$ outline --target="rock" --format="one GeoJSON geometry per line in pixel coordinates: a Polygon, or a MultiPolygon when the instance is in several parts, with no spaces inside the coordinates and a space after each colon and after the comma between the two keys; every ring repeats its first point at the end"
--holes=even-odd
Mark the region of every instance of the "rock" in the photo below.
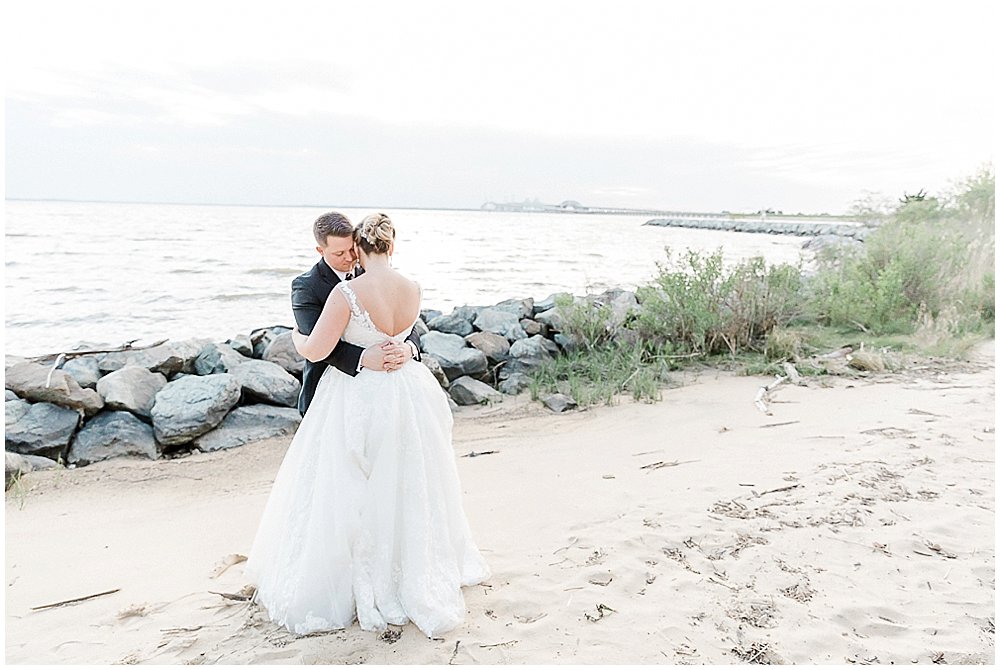
{"type": "Polygon", "coordinates": [[[597,297],[597,304],[611,306],[611,315],[605,324],[605,326],[609,333],[614,333],[621,327],[632,312],[638,310],[639,304],[634,292],[621,289],[610,289],[597,297]]]}
{"type": "Polygon", "coordinates": [[[508,395],[517,395],[530,387],[530,379],[526,374],[519,372],[514,372],[499,384],[499,391],[508,395]]]}
{"type": "Polygon", "coordinates": [[[163,445],[172,446],[186,443],[216,427],[223,419],[226,413],[239,401],[241,384],[231,373],[203,376],[189,376],[169,383],[157,394],[151,414],[156,439],[163,445]]]}
{"type": "Polygon", "coordinates": [[[556,331],[562,331],[564,324],[564,319],[560,308],[556,307],[536,314],[534,320],[556,331]]]}
{"type": "Polygon", "coordinates": [[[449,394],[447,397],[449,408],[454,413],[459,407],[458,405],[449,394]]]}
{"type": "Polygon", "coordinates": [[[253,357],[253,345],[249,336],[244,334],[240,334],[227,341],[227,344],[234,350],[244,356],[249,357],[253,357]]]}
{"type": "Polygon", "coordinates": [[[529,338],[517,341],[512,344],[510,351],[510,357],[517,360],[520,365],[515,367],[529,370],[537,368],[558,354],[558,347],[551,341],[539,335],[535,335],[529,338]]]}
{"type": "Polygon", "coordinates": [[[566,395],[559,393],[546,395],[541,399],[544,405],[551,410],[557,413],[561,413],[577,407],[576,401],[572,398],[566,395]]]}
{"type": "Polygon", "coordinates": [[[491,364],[496,364],[507,359],[510,348],[510,344],[504,336],[491,332],[484,331],[470,334],[465,337],[466,342],[471,346],[483,352],[491,364]]]}
{"type": "Polygon", "coordinates": [[[5,389],[5,402],[8,401],[15,400],[19,399],[16,393],[8,389],[5,389]]]}
{"type": "Polygon", "coordinates": [[[510,299],[497,304],[491,308],[494,309],[514,314],[519,319],[531,317],[533,314],[534,302],[533,298],[527,298],[525,299],[510,299]]]}
{"type": "Polygon", "coordinates": [[[262,357],[264,352],[271,343],[278,335],[291,330],[290,328],[283,326],[272,326],[272,327],[254,330],[249,336],[253,345],[253,357],[258,359],[262,357]]]}
{"type": "Polygon", "coordinates": [[[579,348],[579,344],[575,336],[570,336],[558,333],[553,336],[553,339],[558,346],[564,352],[568,354],[574,352],[579,348]]]}
{"type": "Polygon", "coordinates": [[[143,367],[129,365],[102,377],[97,384],[97,390],[104,399],[106,408],[113,410],[124,410],[140,416],[149,417],[151,412],[156,394],[168,383],[163,374],[152,372],[143,367]]]}
{"type": "Polygon", "coordinates": [[[205,375],[225,373],[235,366],[252,359],[236,351],[231,345],[211,343],[205,346],[199,353],[194,362],[194,372],[199,375],[205,375]]]}
{"type": "Polygon", "coordinates": [[[453,314],[446,316],[439,316],[432,320],[427,324],[430,331],[435,331],[463,336],[467,335],[473,332],[473,325],[468,321],[453,314]]]}
{"type": "Polygon", "coordinates": [[[429,328],[422,318],[418,318],[413,328],[413,332],[417,334],[418,338],[424,335],[429,332],[429,328]]]}
{"type": "Polygon", "coordinates": [[[449,380],[437,358],[430,354],[421,355],[421,362],[428,368],[438,381],[442,388],[447,389],[450,384],[449,380]]]}
{"type": "Polygon", "coordinates": [[[263,352],[261,359],[277,364],[290,373],[301,377],[304,369],[305,358],[298,353],[294,346],[290,330],[277,335],[263,352]]]}
{"type": "Polygon", "coordinates": [[[553,294],[542,300],[534,302],[533,309],[533,313],[536,319],[538,314],[544,312],[554,309],[558,300],[571,300],[573,296],[570,293],[563,292],[553,294]]]}
{"type": "Polygon", "coordinates": [[[250,398],[273,404],[291,407],[296,406],[301,386],[300,382],[279,365],[269,361],[252,359],[233,368],[230,373],[240,384],[244,393],[250,398]]]}
{"type": "Polygon", "coordinates": [[[479,313],[473,324],[480,331],[491,332],[501,335],[511,341],[520,340],[528,337],[519,322],[520,317],[513,313],[492,308],[486,308],[479,313]]]}
{"type": "Polygon", "coordinates": [[[435,318],[443,314],[439,310],[429,309],[421,309],[420,312],[420,319],[426,323],[428,323],[435,318]]]}
{"type": "Polygon", "coordinates": [[[5,437],[5,449],[19,453],[37,455],[58,459],[67,447],[80,421],[80,413],[76,410],[45,402],[31,404],[27,411],[15,422],[6,426],[5,437]]]}
{"type": "Polygon", "coordinates": [[[19,397],[35,402],[47,402],[73,409],[80,409],[87,415],[93,415],[103,407],[103,400],[96,390],[81,388],[74,378],[62,370],[52,370],[51,366],[29,362],[25,362],[6,369],[5,386],[16,393],[19,397]],[[46,384],[51,371],[51,382],[47,388],[46,384]]]}
{"type": "Polygon", "coordinates": [[[201,351],[211,340],[204,338],[195,338],[173,342],[168,342],[152,348],[103,354],[98,358],[100,370],[104,373],[109,373],[129,365],[144,367],[154,372],[159,372],[168,378],[177,372],[194,373],[194,362],[201,351]]]}
{"type": "Polygon", "coordinates": [[[529,337],[535,335],[546,335],[548,328],[543,324],[530,318],[521,318],[519,323],[524,331],[529,337]]]}
{"type": "Polygon", "coordinates": [[[54,468],[58,466],[57,462],[41,456],[25,455],[7,451],[5,454],[5,490],[10,488],[14,481],[25,473],[37,470],[44,470],[54,468]]]}
{"type": "Polygon", "coordinates": [[[231,411],[216,428],[195,439],[194,446],[204,452],[214,451],[236,447],[253,442],[273,437],[294,433],[302,418],[297,409],[261,404],[237,407],[231,411]]]}
{"type": "Polygon", "coordinates": [[[472,306],[464,305],[454,309],[452,315],[470,322],[474,322],[479,312],[483,308],[472,306]]]}
{"type": "Polygon", "coordinates": [[[453,380],[449,388],[449,393],[458,405],[475,405],[502,401],[502,395],[487,384],[467,376],[453,380]]]}
{"type": "Polygon", "coordinates": [[[27,413],[31,406],[30,402],[16,398],[12,400],[5,401],[5,425],[8,426],[17,422],[27,413]]]}
{"type": "Polygon", "coordinates": [[[122,456],[139,456],[155,460],[159,456],[153,428],[140,420],[129,411],[112,411],[101,413],[86,423],[73,439],[67,459],[69,463],[83,466],[99,461],[122,456]]]}
{"type": "Polygon", "coordinates": [[[477,349],[468,346],[465,340],[457,335],[432,331],[421,339],[421,347],[423,351],[437,359],[449,380],[468,375],[476,375],[485,372],[488,368],[488,363],[485,354],[477,349]]]}
{"type": "Polygon", "coordinates": [[[62,370],[74,378],[82,388],[96,389],[97,383],[101,377],[101,372],[99,367],[98,360],[95,356],[84,356],[79,358],[70,359],[62,366],[62,370]]]}

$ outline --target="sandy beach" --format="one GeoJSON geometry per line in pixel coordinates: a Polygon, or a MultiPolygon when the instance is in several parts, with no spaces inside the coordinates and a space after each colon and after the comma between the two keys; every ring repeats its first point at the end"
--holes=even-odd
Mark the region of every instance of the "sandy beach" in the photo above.
{"type": "Polygon", "coordinates": [[[454,444],[473,533],[494,574],[487,584],[466,589],[467,621],[440,639],[426,639],[412,624],[378,635],[357,628],[299,638],[270,624],[256,605],[234,598],[246,585],[241,565],[226,558],[247,553],[288,438],[174,460],[105,462],[79,469],[30,473],[6,494],[6,662],[11,663],[257,663],[492,664],[961,663],[988,664],[994,661],[995,563],[995,343],[987,341],[958,363],[933,362],[867,378],[815,378],[774,390],[768,416],[753,405],[758,387],[770,380],[715,371],[681,372],[657,404],[632,403],[555,415],[523,396],[492,406],[458,410],[454,444]],[[117,589],[114,593],[56,607],[32,608],[117,589]]]}

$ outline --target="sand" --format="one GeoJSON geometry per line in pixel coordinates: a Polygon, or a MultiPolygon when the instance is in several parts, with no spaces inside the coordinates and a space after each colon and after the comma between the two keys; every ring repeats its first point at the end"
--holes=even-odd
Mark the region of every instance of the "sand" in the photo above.
{"type": "Polygon", "coordinates": [[[30,473],[6,497],[6,661],[13,663],[358,663],[393,664],[656,663],[660,664],[793,663],[992,663],[994,658],[994,447],[995,395],[994,344],[977,347],[963,363],[925,364],[905,372],[854,379],[812,379],[807,386],[782,385],[773,392],[769,416],[754,407],[755,392],[767,380],[712,371],[680,374],[658,404],[629,402],[556,416],[523,396],[488,408],[459,410],[454,443],[471,528],[494,573],[487,584],[466,589],[466,623],[439,639],[427,639],[413,626],[392,627],[387,635],[352,629],[298,638],[270,624],[255,605],[215,594],[237,594],[246,584],[240,562],[220,572],[228,555],[246,554],[288,438],[170,461],[117,460],[73,470],[30,473]],[[31,608],[114,589],[112,594],[54,608],[31,608]]]}

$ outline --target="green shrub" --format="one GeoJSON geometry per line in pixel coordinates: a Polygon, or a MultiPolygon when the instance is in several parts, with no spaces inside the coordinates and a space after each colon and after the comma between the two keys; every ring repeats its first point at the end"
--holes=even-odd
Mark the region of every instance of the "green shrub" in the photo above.
{"type": "Polygon", "coordinates": [[[762,257],[751,258],[729,269],[724,266],[721,248],[711,255],[689,250],[681,261],[675,262],[668,248],[667,263],[659,265],[659,274],[652,285],[640,288],[637,293],[641,308],[634,324],[641,338],[655,344],[670,344],[682,351],[712,354],[727,351],[732,354],[745,349],[758,350],[762,341],[774,327],[787,324],[800,310],[798,294],[801,283],[800,270],[790,265],[768,266],[762,257]]]}

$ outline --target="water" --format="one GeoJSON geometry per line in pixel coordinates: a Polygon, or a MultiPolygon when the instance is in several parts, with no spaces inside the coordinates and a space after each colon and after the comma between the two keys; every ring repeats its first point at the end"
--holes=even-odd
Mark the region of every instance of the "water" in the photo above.
{"type": "MultiPolygon", "coordinates": [[[[291,280],[318,260],[310,225],[326,208],[308,208],[10,201],[6,203],[5,354],[38,355],[71,348],[82,341],[115,345],[134,338],[144,342],[200,336],[221,340],[264,326],[293,323],[289,300],[291,280]]],[[[398,229],[394,266],[423,285],[424,306],[447,312],[458,304],[485,305],[516,297],[543,298],[558,290],[580,295],[613,287],[634,288],[656,275],[656,262],[665,260],[664,247],[713,250],[721,246],[728,262],[758,254],[773,262],[798,262],[803,239],[795,237],[642,226],[647,216],[386,209],[398,229]]],[[[355,224],[374,210],[340,208],[355,224]]]]}

